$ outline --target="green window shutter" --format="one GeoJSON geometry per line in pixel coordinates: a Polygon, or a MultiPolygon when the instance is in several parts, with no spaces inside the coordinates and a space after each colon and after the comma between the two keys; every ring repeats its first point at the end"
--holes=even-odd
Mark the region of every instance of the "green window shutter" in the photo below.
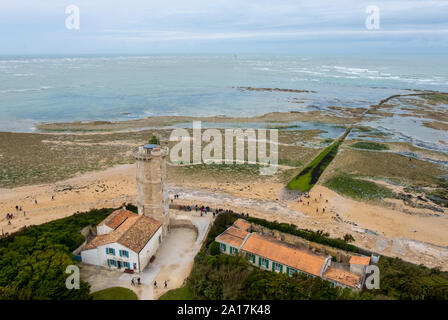
{"type": "Polygon", "coordinates": [[[272,262],[272,271],[275,271],[275,264],[276,263],[272,262]]]}
{"type": "Polygon", "coordinates": [[[288,266],[287,265],[286,272],[288,275],[290,274],[290,270],[288,266]]]}
{"type": "Polygon", "coordinates": [[[122,255],[122,250],[119,250],[120,258],[122,255]]]}
{"type": "Polygon", "coordinates": [[[261,266],[261,257],[259,257],[259,266],[261,266]]]}
{"type": "Polygon", "coordinates": [[[223,244],[223,251],[226,252],[226,246],[227,245],[223,244]]]}
{"type": "Polygon", "coordinates": [[[110,266],[110,261],[111,260],[107,259],[107,265],[110,266]]]}
{"type": "Polygon", "coordinates": [[[269,261],[270,260],[266,259],[266,268],[270,267],[269,266],[269,261]]]}
{"type": "Polygon", "coordinates": [[[228,250],[230,250],[230,254],[232,254],[232,247],[230,245],[230,249],[228,250]]]}
{"type": "Polygon", "coordinates": [[[282,273],[283,269],[283,265],[280,265],[280,273],[282,273]]]}
{"type": "Polygon", "coordinates": [[[106,246],[106,254],[109,254],[109,250],[106,246]]]}
{"type": "Polygon", "coordinates": [[[255,265],[255,255],[253,255],[252,257],[252,261],[255,265]]]}

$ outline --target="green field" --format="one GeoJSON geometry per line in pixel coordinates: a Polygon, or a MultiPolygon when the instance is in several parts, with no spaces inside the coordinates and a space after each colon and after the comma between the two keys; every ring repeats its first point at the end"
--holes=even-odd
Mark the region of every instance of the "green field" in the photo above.
{"type": "Polygon", "coordinates": [[[376,199],[393,198],[397,198],[397,194],[396,194],[389,189],[385,187],[380,186],[373,182],[359,179],[351,175],[345,174],[340,174],[342,175],[335,176],[331,178],[325,182],[325,186],[337,192],[337,193],[357,199],[365,199],[369,200],[376,199]]]}
{"type": "Polygon", "coordinates": [[[362,141],[351,145],[351,147],[359,149],[372,150],[382,151],[383,150],[389,150],[389,147],[386,145],[380,143],[372,142],[362,141]]]}
{"type": "Polygon", "coordinates": [[[185,286],[183,286],[183,287],[171,290],[159,297],[159,300],[194,300],[195,298],[194,294],[189,287],[185,286]]]}
{"type": "Polygon", "coordinates": [[[105,289],[92,293],[91,296],[93,300],[138,300],[138,298],[136,294],[131,290],[126,288],[120,287],[113,287],[105,289]]]}
{"type": "Polygon", "coordinates": [[[332,144],[327,147],[310,163],[295,177],[288,183],[287,187],[291,190],[299,190],[303,192],[309,191],[317,182],[319,178],[324,171],[327,166],[329,165],[336,155],[340,144],[339,139],[332,144]]]}

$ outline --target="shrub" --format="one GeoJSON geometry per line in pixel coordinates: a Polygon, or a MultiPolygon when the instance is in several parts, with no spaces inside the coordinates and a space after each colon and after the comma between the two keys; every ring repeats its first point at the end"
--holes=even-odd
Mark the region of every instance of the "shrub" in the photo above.
{"type": "Polygon", "coordinates": [[[218,242],[214,241],[213,241],[210,246],[209,249],[210,247],[210,253],[212,256],[219,255],[220,253],[220,244],[218,242]]]}
{"type": "Polygon", "coordinates": [[[75,264],[72,253],[85,239],[79,232],[87,225],[96,225],[116,209],[102,209],[76,214],[69,217],[49,222],[41,225],[25,228],[7,237],[0,239],[0,299],[28,299],[47,300],[74,299],[78,300],[89,299],[89,287],[88,283],[81,281],[79,290],[68,290],[64,284],[68,275],[65,272],[67,266],[75,264]]]}

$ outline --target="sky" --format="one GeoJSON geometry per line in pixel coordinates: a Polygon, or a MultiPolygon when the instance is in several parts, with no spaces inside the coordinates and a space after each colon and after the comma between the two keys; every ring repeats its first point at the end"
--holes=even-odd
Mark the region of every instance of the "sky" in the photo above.
{"type": "Polygon", "coordinates": [[[0,2],[0,55],[61,54],[67,55],[88,54],[310,54],[405,54],[448,54],[448,0],[231,0],[88,0],[14,0],[0,2]],[[75,5],[79,10],[79,28],[67,28],[66,19],[73,24],[72,12],[66,13],[66,7],[75,5]],[[379,11],[376,19],[370,21],[370,28],[366,28],[366,21],[373,11],[366,12],[368,6],[375,6],[379,11]],[[379,25],[373,25],[373,21],[379,21],[379,25]]]}

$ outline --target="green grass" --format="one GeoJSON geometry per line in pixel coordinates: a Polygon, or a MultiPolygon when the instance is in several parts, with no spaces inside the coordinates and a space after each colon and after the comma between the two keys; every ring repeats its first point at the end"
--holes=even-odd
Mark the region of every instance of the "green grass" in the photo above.
{"type": "Polygon", "coordinates": [[[138,300],[138,298],[136,294],[131,290],[126,288],[120,287],[113,287],[105,289],[92,293],[91,296],[93,300],[138,300]]]}
{"type": "Polygon", "coordinates": [[[195,298],[194,294],[190,288],[186,286],[183,286],[183,287],[171,290],[159,297],[159,300],[195,300],[195,298]]]}
{"type": "Polygon", "coordinates": [[[287,187],[291,190],[299,190],[305,192],[311,189],[317,182],[319,178],[326,168],[334,158],[336,156],[340,142],[338,139],[337,141],[327,147],[310,163],[295,177],[288,183],[287,187]]]}
{"type": "Polygon", "coordinates": [[[335,191],[340,194],[348,196],[352,198],[359,199],[364,199],[371,200],[376,199],[393,198],[397,198],[397,194],[396,194],[389,189],[385,187],[377,185],[376,183],[355,178],[354,176],[346,174],[342,174],[331,178],[325,182],[325,186],[335,191]]]}
{"type": "Polygon", "coordinates": [[[363,141],[362,142],[358,142],[354,144],[351,145],[351,147],[359,149],[372,150],[389,150],[389,147],[386,145],[380,143],[363,141]]]}

